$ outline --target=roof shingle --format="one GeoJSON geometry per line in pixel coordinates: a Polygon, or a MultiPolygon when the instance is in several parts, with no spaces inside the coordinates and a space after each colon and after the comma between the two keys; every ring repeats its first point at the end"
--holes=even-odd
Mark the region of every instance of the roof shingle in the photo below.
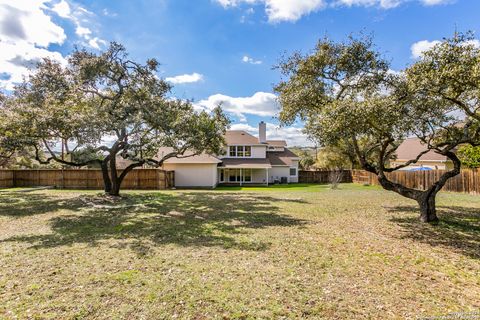
{"type": "MultiPolygon", "coordinates": [[[[424,146],[418,138],[407,138],[398,148],[396,154],[398,160],[410,160],[414,159],[422,152],[428,149],[424,146]]],[[[423,155],[419,160],[428,161],[446,161],[448,157],[435,153],[434,151],[430,151],[423,155]]]]}
{"type": "Polygon", "coordinates": [[[226,133],[225,138],[227,145],[243,145],[260,144],[258,138],[242,130],[227,130],[226,133]]]}
{"type": "Polygon", "coordinates": [[[267,152],[267,157],[272,166],[291,166],[294,159],[299,157],[296,154],[289,150],[290,149],[285,148],[284,151],[280,152],[267,152]]]}

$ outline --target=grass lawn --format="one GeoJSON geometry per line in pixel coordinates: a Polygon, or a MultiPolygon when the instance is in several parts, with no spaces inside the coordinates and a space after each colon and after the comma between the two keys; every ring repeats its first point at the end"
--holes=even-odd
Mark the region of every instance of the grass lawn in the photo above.
{"type": "Polygon", "coordinates": [[[337,191],[324,186],[305,185],[267,188],[225,188],[213,191],[173,191],[143,192],[125,191],[123,199],[115,201],[100,196],[98,191],[26,190],[0,190],[0,318],[103,319],[402,319],[480,310],[480,197],[447,193],[440,194],[438,201],[441,224],[434,226],[418,223],[415,203],[399,196],[373,187],[345,184],[337,191]]]}

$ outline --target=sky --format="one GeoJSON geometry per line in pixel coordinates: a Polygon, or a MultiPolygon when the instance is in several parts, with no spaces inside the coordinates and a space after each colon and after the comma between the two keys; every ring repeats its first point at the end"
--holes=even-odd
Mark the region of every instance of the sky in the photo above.
{"type": "Polygon", "coordinates": [[[183,99],[192,99],[197,108],[209,110],[220,103],[232,121],[231,129],[245,130],[253,134],[258,135],[258,123],[263,120],[267,123],[268,139],[286,139],[289,145],[313,145],[302,132],[302,123],[281,127],[276,117],[280,108],[272,88],[280,79],[280,72],[274,68],[282,56],[289,55],[296,51],[307,53],[313,49],[317,41],[325,36],[338,41],[344,40],[351,34],[367,33],[373,34],[376,45],[391,61],[393,70],[401,70],[419,58],[424,51],[444,37],[450,37],[456,30],[480,32],[480,0],[100,0],[0,0],[0,88],[10,90],[27,75],[36,62],[45,57],[50,57],[64,63],[69,53],[77,46],[96,52],[106,49],[109,42],[114,41],[124,44],[133,59],[143,62],[150,58],[156,58],[160,63],[158,76],[173,84],[172,96],[183,99]]]}

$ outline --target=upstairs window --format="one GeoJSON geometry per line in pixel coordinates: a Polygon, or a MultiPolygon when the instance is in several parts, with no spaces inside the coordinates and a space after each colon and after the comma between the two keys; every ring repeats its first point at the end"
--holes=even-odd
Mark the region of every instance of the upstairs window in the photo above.
{"type": "Polygon", "coordinates": [[[237,146],[237,157],[244,157],[244,146],[237,146]]]}
{"type": "Polygon", "coordinates": [[[230,146],[229,149],[229,156],[232,157],[251,157],[252,155],[252,147],[250,146],[230,146]]]}
{"type": "Polygon", "coordinates": [[[232,157],[236,157],[237,155],[236,150],[236,146],[230,146],[229,151],[230,156],[232,157]]]}

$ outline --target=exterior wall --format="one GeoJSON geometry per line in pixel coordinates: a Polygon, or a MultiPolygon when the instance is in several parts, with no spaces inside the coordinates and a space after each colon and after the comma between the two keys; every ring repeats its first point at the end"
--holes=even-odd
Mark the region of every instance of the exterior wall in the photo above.
{"type": "Polygon", "coordinates": [[[252,158],[266,158],[266,146],[252,146],[252,158]]]}
{"type": "Polygon", "coordinates": [[[265,184],[266,183],[267,175],[266,169],[253,169],[252,172],[252,181],[255,183],[261,184],[265,184]]]}
{"type": "Polygon", "coordinates": [[[287,166],[274,166],[270,169],[269,170],[269,183],[274,183],[275,180],[281,180],[281,177],[288,177],[289,179],[289,167],[287,166]]]}
{"type": "Polygon", "coordinates": [[[288,166],[273,166],[272,169],[269,169],[269,183],[274,183],[275,179],[280,181],[282,177],[287,177],[288,181],[288,183],[298,183],[298,161],[294,160],[296,161],[292,161],[292,165],[290,167],[288,166]],[[295,168],[296,170],[296,175],[294,176],[290,176],[290,168],[295,168]]]}
{"type": "MultiPolygon", "coordinates": [[[[402,170],[408,170],[406,171],[416,168],[423,167],[430,168],[434,170],[448,170],[453,168],[453,163],[449,161],[448,162],[432,161],[420,161],[415,164],[413,164],[401,169],[402,170]]],[[[393,166],[397,166],[406,163],[403,161],[393,161],[391,165],[393,166]]]]}
{"type": "Polygon", "coordinates": [[[291,168],[296,168],[296,176],[289,176],[289,182],[292,183],[298,183],[299,181],[299,173],[298,160],[292,160],[292,163],[291,168]]]}
{"type": "Polygon", "coordinates": [[[169,164],[168,163],[164,164],[164,170],[171,170],[175,171],[175,187],[203,187],[214,188],[217,184],[217,164],[169,164]]]}

